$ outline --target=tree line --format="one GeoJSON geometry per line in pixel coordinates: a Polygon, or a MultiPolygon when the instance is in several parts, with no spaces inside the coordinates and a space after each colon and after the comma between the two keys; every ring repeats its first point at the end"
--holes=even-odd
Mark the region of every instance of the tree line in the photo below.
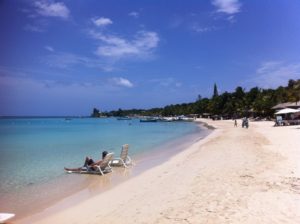
{"type": "Polygon", "coordinates": [[[290,102],[298,102],[300,99],[300,79],[296,80],[290,79],[286,87],[280,86],[275,89],[264,89],[257,87],[252,88],[248,91],[241,87],[240,86],[236,87],[234,92],[225,92],[221,94],[218,93],[217,85],[214,83],[213,94],[211,98],[203,98],[199,95],[195,102],[178,104],[172,105],[174,104],[168,105],[162,108],[154,108],[146,110],[144,109],[134,109],[124,110],[120,109],[107,112],[101,112],[95,107],[92,114],[93,117],[104,116],[129,116],[133,115],[148,116],[165,116],[188,115],[195,114],[193,115],[198,115],[221,116],[225,118],[236,118],[246,116],[272,117],[274,113],[273,107],[279,103],[290,102]]]}

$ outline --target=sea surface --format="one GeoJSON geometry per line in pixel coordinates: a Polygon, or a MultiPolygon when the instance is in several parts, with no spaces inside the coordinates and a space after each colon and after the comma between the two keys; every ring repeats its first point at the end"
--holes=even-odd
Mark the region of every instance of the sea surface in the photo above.
{"type": "Polygon", "coordinates": [[[16,212],[32,203],[43,200],[50,197],[57,192],[62,191],[71,186],[75,189],[80,177],[76,176],[71,177],[64,172],[63,167],[77,167],[82,166],[85,156],[90,156],[96,160],[101,158],[101,152],[104,150],[115,153],[116,157],[120,154],[121,146],[126,143],[130,145],[129,152],[132,158],[137,158],[144,154],[151,154],[151,150],[164,150],[160,146],[192,134],[206,132],[193,122],[169,122],[141,123],[138,119],[128,120],[118,120],[114,118],[74,118],[70,119],[60,118],[17,118],[15,119],[0,119],[0,210],[3,212],[16,212]]]}

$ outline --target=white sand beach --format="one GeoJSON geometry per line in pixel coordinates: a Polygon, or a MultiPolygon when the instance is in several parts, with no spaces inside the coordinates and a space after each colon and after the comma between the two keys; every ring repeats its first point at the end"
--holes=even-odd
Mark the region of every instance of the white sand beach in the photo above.
{"type": "Polygon", "coordinates": [[[200,119],[199,121],[205,122],[217,128],[206,138],[195,143],[185,150],[179,153],[164,163],[149,170],[89,199],[63,209],[57,209],[59,205],[24,219],[15,221],[12,223],[39,223],[43,224],[62,223],[149,223],[283,223],[300,223],[300,126],[273,127],[273,122],[250,122],[250,129],[244,129],[239,126],[235,129],[233,121],[215,121],[200,119]]]}

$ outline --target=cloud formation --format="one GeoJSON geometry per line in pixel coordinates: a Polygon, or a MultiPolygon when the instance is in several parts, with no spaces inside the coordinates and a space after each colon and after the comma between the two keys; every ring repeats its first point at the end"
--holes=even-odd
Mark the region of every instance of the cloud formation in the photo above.
{"type": "Polygon", "coordinates": [[[108,62],[105,63],[98,60],[100,59],[96,58],[93,58],[75,54],[74,53],[62,52],[52,51],[54,52],[49,51],[52,52],[48,55],[45,56],[40,60],[48,66],[53,68],[64,69],[71,68],[75,66],[82,66],[88,68],[96,68],[106,72],[111,72],[117,69],[114,66],[108,62]]]}
{"type": "Polygon", "coordinates": [[[108,25],[113,24],[112,20],[108,18],[102,17],[98,18],[92,18],[92,21],[94,24],[95,25],[98,27],[104,27],[108,25]]]}
{"type": "Polygon", "coordinates": [[[139,13],[134,11],[133,11],[128,14],[128,15],[132,17],[137,18],[139,17],[139,13]]]}
{"type": "Polygon", "coordinates": [[[155,79],[153,79],[149,81],[158,85],[158,86],[165,87],[174,87],[178,88],[182,86],[182,83],[178,81],[171,77],[167,78],[155,79]]]}
{"type": "Polygon", "coordinates": [[[112,83],[115,85],[123,87],[132,88],[134,86],[132,82],[131,82],[127,79],[120,77],[113,77],[115,78],[111,78],[110,81],[112,83]]]}
{"type": "Polygon", "coordinates": [[[72,66],[79,65],[92,68],[97,67],[102,68],[103,64],[102,66],[97,59],[93,59],[88,57],[77,55],[72,53],[62,52],[52,52],[52,53],[44,57],[43,57],[42,61],[46,64],[51,67],[60,68],[67,68],[72,66]]]}
{"type": "Polygon", "coordinates": [[[213,26],[208,26],[202,27],[204,26],[199,26],[199,25],[195,23],[191,25],[191,30],[198,33],[205,33],[215,31],[217,30],[217,27],[213,26]]]}
{"type": "Polygon", "coordinates": [[[235,14],[239,12],[240,12],[241,4],[239,1],[240,0],[213,0],[212,3],[217,9],[217,12],[228,14],[235,14]]]}
{"type": "Polygon", "coordinates": [[[288,64],[284,62],[280,61],[269,61],[262,63],[256,71],[256,72],[253,78],[247,81],[247,83],[250,83],[257,86],[265,88],[278,88],[276,87],[283,85],[281,86],[287,85],[288,80],[291,79],[299,79],[300,75],[300,63],[296,63],[288,64]]]}
{"type": "Polygon", "coordinates": [[[128,40],[114,35],[106,35],[102,33],[91,31],[90,34],[93,38],[100,40],[102,43],[98,48],[96,52],[97,55],[100,56],[114,58],[118,59],[123,57],[132,56],[141,58],[145,58],[151,55],[152,51],[158,46],[159,38],[157,32],[144,31],[140,31],[136,34],[132,40],[128,40]]]}
{"type": "Polygon", "coordinates": [[[42,16],[51,17],[58,17],[64,19],[68,19],[70,14],[70,10],[67,7],[63,2],[56,2],[39,1],[35,1],[34,4],[37,13],[42,16]]]}
{"type": "Polygon", "coordinates": [[[50,46],[46,46],[44,47],[47,51],[54,52],[54,48],[50,46]]]}

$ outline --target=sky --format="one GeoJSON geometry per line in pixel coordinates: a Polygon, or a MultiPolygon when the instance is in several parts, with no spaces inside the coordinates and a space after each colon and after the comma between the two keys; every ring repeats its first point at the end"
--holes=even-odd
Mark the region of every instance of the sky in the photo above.
{"type": "Polygon", "coordinates": [[[121,109],[162,107],[171,104],[194,102],[198,96],[212,97],[214,83],[218,85],[219,92],[232,91],[238,86],[242,86],[246,91],[255,86],[262,88],[275,88],[281,85],[286,86],[289,79],[300,79],[300,0],[294,0],[130,0],[14,0],[0,0],[0,116],[48,116],[71,115],[85,116],[91,114],[94,107],[104,111],[121,109]]]}

